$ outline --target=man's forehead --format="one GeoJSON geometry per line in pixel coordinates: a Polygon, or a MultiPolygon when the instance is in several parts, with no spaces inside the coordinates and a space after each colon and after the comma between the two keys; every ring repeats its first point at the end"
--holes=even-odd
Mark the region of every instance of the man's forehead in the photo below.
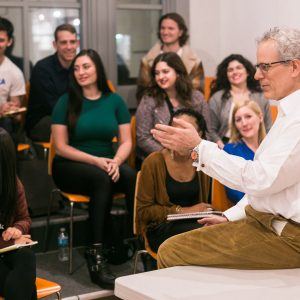
{"type": "Polygon", "coordinates": [[[259,63],[259,60],[266,60],[260,62],[266,62],[274,60],[272,59],[277,59],[279,56],[278,48],[277,47],[277,43],[273,40],[266,40],[268,41],[263,41],[258,44],[257,51],[257,59],[259,63]]]}
{"type": "Polygon", "coordinates": [[[77,35],[74,33],[69,32],[69,31],[64,30],[62,31],[58,31],[57,34],[57,42],[59,42],[71,40],[77,40],[77,35]]]}

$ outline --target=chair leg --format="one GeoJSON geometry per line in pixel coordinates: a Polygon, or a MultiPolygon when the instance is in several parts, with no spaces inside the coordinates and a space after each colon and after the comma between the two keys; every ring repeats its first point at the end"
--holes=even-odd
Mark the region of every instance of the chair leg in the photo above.
{"type": "Polygon", "coordinates": [[[60,292],[56,292],[57,298],[57,300],[61,300],[61,296],[60,292]]]}
{"type": "Polygon", "coordinates": [[[70,230],[69,228],[70,233],[70,237],[69,252],[69,274],[72,274],[73,258],[73,222],[74,204],[71,200],[70,202],[70,230]]]}
{"type": "Polygon", "coordinates": [[[139,250],[137,251],[136,252],[134,263],[134,267],[133,274],[136,274],[137,265],[138,261],[138,258],[142,256],[141,255],[146,253],[147,254],[149,253],[145,250],[139,250]]]}
{"type": "Polygon", "coordinates": [[[47,246],[49,231],[50,219],[51,215],[51,211],[53,200],[54,193],[59,192],[59,189],[53,189],[51,192],[51,194],[48,202],[47,215],[45,231],[43,249],[45,253],[47,250],[47,246]]]}
{"type": "Polygon", "coordinates": [[[44,151],[44,159],[47,160],[48,150],[45,146],[44,151]]]}

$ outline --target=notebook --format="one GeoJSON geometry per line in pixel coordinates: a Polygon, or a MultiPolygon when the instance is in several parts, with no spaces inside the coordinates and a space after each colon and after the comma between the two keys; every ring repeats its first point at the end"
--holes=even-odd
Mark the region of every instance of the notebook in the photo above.
{"type": "Polygon", "coordinates": [[[34,245],[38,243],[37,241],[33,241],[33,242],[25,244],[16,244],[6,247],[0,249],[0,254],[3,253],[10,251],[19,249],[20,248],[26,247],[34,245]]]}
{"type": "Polygon", "coordinates": [[[207,216],[217,215],[222,216],[223,213],[220,211],[205,211],[203,212],[186,213],[178,214],[168,214],[167,217],[167,221],[172,221],[188,219],[198,219],[203,218],[207,216]]]}

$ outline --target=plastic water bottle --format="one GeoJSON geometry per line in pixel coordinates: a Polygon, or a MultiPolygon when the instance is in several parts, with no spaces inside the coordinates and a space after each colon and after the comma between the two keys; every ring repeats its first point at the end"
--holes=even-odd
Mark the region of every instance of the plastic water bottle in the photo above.
{"type": "Polygon", "coordinates": [[[63,262],[69,260],[69,238],[65,228],[60,228],[60,230],[58,236],[58,257],[59,261],[63,262]]]}

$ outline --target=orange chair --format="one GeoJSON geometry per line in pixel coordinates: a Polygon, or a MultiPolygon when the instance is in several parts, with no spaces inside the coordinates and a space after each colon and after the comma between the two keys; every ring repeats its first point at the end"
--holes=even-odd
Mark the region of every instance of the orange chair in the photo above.
{"type": "Polygon", "coordinates": [[[233,205],[228,198],[225,191],[224,185],[221,184],[218,180],[214,179],[212,181],[212,205],[215,210],[224,211],[233,206],[233,205]]]}
{"type": "Polygon", "coordinates": [[[25,143],[19,143],[17,147],[17,151],[20,152],[27,150],[28,150],[30,149],[30,145],[25,143]]]}
{"type": "Polygon", "coordinates": [[[138,203],[137,196],[139,186],[140,174],[141,170],[137,173],[136,182],[135,193],[134,202],[134,206],[133,225],[133,231],[134,235],[143,237],[145,250],[139,250],[136,252],[133,272],[135,275],[137,267],[138,259],[142,254],[146,253],[156,260],[157,260],[157,253],[156,253],[152,250],[150,246],[147,238],[146,233],[142,233],[142,232],[138,230],[138,226],[137,225],[139,221],[138,222],[137,207],[137,201],[138,203]]]}
{"type": "Polygon", "coordinates": [[[37,298],[40,299],[44,298],[51,295],[56,294],[58,300],[61,299],[60,290],[61,292],[61,286],[58,284],[54,282],[50,281],[40,278],[37,277],[36,280],[37,294],[37,298]]]}
{"type": "Polygon", "coordinates": [[[207,102],[209,100],[210,96],[210,88],[212,81],[216,78],[214,77],[205,77],[204,95],[204,96],[207,102]]]}

